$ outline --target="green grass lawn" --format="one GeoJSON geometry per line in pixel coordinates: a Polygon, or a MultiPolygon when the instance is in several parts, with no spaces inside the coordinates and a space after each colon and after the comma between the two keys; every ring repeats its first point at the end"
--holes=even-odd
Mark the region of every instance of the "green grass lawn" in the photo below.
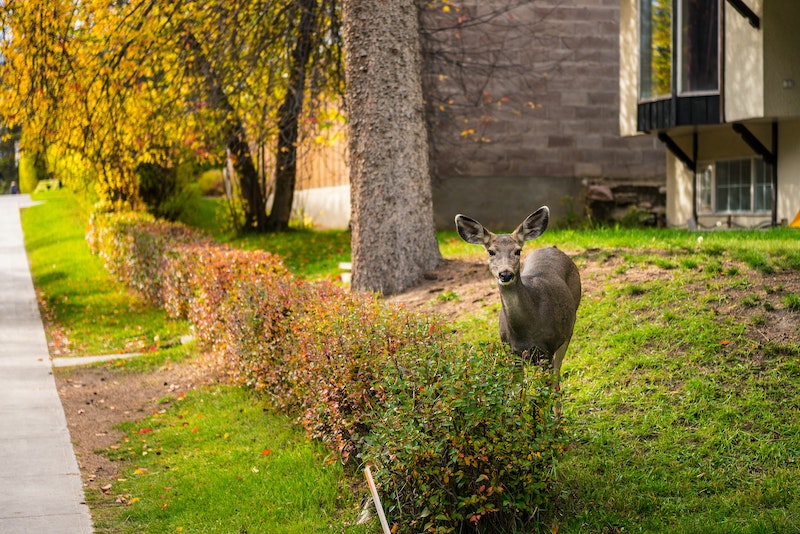
{"type": "MultiPolygon", "coordinates": [[[[557,245],[573,254],[582,273],[585,291],[573,341],[564,364],[564,416],[574,441],[559,469],[558,533],[610,532],[795,533],[800,531],[800,305],[800,232],[788,230],[694,233],[677,230],[622,230],[548,231],[536,245],[557,245]]],[[[246,391],[221,387],[195,393],[161,413],[128,426],[128,439],[114,452],[129,463],[126,475],[129,500],[117,508],[119,532],[304,532],[347,531],[355,500],[339,467],[326,464],[324,453],[289,431],[291,423],[272,413],[246,391]],[[305,522],[314,514],[323,519],[313,527],[305,522]],[[227,503],[216,505],[222,494],[235,495],[227,503]],[[302,473],[295,482],[289,473],[302,473]]],[[[246,248],[264,248],[284,256],[295,273],[313,278],[336,276],[338,262],[349,259],[348,232],[313,233],[305,230],[231,241],[246,248]]],[[[79,345],[93,346],[96,342],[80,341],[97,327],[88,317],[69,318],[88,306],[70,304],[92,290],[63,290],[58,279],[72,276],[67,257],[79,254],[81,236],[75,236],[71,252],[42,251],[33,263],[44,299],[79,345]]],[[[73,219],[83,233],[86,224],[78,216],[31,211],[25,213],[26,225],[42,225],[42,236],[27,241],[32,253],[58,244],[62,239],[48,236],[46,227],[73,219]]],[[[456,331],[470,329],[476,342],[496,337],[496,314],[483,312],[453,326],[456,331]]],[[[481,249],[462,243],[452,231],[438,234],[444,257],[483,256],[481,249]]],[[[171,331],[169,326],[149,327],[142,340],[171,331]]],[[[96,273],[80,285],[110,284],[96,273]]]]}
{"type": "Polygon", "coordinates": [[[35,198],[46,202],[23,210],[22,221],[28,258],[43,314],[52,327],[49,331],[48,342],[52,356],[141,352],[176,343],[180,336],[190,334],[190,326],[186,321],[169,319],[162,311],[154,308],[119,284],[105,271],[101,259],[90,253],[85,238],[88,227],[88,217],[73,195],[64,189],[40,194],[35,198]]]}
{"type": "Polygon", "coordinates": [[[246,250],[267,250],[280,256],[291,271],[308,279],[330,278],[335,280],[340,272],[338,263],[350,261],[350,232],[342,230],[315,231],[307,228],[292,228],[288,231],[275,233],[234,235],[224,230],[224,213],[227,208],[225,198],[201,198],[193,201],[193,205],[184,217],[183,222],[205,231],[221,242],[246,250]]]}
{"type": "MultiPolygon", "coordinates": [[[[119,533],[213,532],[218,533],[243,532],[295,533],[308,532],[364,533],[367,527],[352,527],[365,488],[350,488],[351,481],[340,464],[331,461],[323,445],[307,441],[303,431],[291,418],[274,412],[266,401],[249,390],[222,385],[198,389],[143,420],[132,421],[124,426],[125,440],[105,452],[122,464],[124,475],[114,483],[113,497],[87,494],[96,532],[119,533]]],[[[128,373],[156,373],[168,361],[191,361],[197,351],[193,345],[163,348],[165,341],[190,331],[187,323],[170,319],[163,311],[153,308],[109,277],[98,258],[90,254],[85,239],[87,216],[73,196],[65,190],[40,194],[35,198],[45,203],[23,211],[23,226],[31,270],[49,328],[51,354],[95,354],[147,350],[147,355],[110,367],[122,382],[128,373]]]]}
{"type": "Polygon", "coordinates": [[[795,254],[787,246],[795,236],[777,232],[765,242],[739,240],[743,236],[730,236],[737,242],[709,254],[700,247],[659,257],[629,252],[619,267],[600,278],[598,286],[582,304],[571,354],[565,362],[565,409],[576,440],[562,467],[564,514],[561,532],[604,531],[617,528],[629,532],[797,532],[800,527],[800,487],[797,483],[800,457],[800,350],[798,330],[800,314],[784,303],[797,293],[799,273],[784,266],[795,262],[795,254]],[[767,263],[750,266],[743,258],[750,251],[757,252],[767,263]],[[760,277],[766,271],[784,274],[780,279],[760,277]],[[651,279],[639,280],[646,269],[653,273],[651,279]]]}
{"type": "Polygon", "coordinates": [[[366,527],[351,526],[359,510],[358,501],[341,464],[329,461],[327,453],[319,443],[308,442],[289,417],[274,413],[248,389],[221,385],[189,393],[174,405],[143,420],[130,422],[122,427],[128,436],[119,447],[109,451],[110,457],[126,466],[125,475],[114,484],[117,506],[108,509],[108,501],[89,502],[104,510],[94,518],[98,532],[121,533],[212,532],[216,533],[261,532],[278,533],[333,532],[366,533],[366,527]]]}

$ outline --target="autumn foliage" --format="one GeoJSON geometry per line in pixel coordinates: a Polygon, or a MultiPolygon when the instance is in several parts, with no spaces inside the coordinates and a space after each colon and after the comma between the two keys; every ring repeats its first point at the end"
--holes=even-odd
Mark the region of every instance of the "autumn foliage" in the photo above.
{"type": "Polygon", "coordinates": [[[556,464],[566,445],[564,429],[552,412],[557,398],[546,373],[521,367],[502,347],[459,347],[440,319],[392,306],[371,295],[350,292],[329,282],[309,283],[290,274],[277,256],[261,251],[243,251],[216,244],[181,225],[160,222],[141,214],[106,214],[93,217],[88,239],[93,250],[103,258],[110,271],[174,315],[190,319],[201,342],[224,360],[231,379],[272,397],[277,406],[297,415],[310,437],[324,441],[341,461],[358,459],[373,466],[390,521],[402,532],[452,532],[475,529],[485,532],[505,532],[541,519],[550,508],[556,464]]]}

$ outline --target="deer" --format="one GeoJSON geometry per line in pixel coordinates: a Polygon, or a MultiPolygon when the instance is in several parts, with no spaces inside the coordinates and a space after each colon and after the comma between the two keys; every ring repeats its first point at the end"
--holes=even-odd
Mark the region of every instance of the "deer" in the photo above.
{"type": "Polygon", "coordinates": [[[488,266],[498,285],[501,302],[499,321],[500,338],[523,361],[550,365],[555,389],[559,389],[560,369],[571,340],[581,297],[581,284],[579,271],[571,258],[555,246],[535,249],[521,261],[523,244],[542,235],[549,224],[549,207],[543,206],[530,215],[510,234],[494,234],[473,218],[460,214],[455,217],[458,234],[467,243],[484,246],[488,254],[488,266]]]}

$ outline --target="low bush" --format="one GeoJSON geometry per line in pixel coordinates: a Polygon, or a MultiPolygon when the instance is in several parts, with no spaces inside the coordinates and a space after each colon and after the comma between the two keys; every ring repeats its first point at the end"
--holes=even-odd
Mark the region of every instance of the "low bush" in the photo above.
{"type": "MultiPolygon", "coordinates": [[[[224,343],[231,337],[225,331],[234,323],[228,311],[236,304],[225,305],[237,295],[234,291],[243,279],[253,284],[262,284],[270,288],[278,279],[287,278],[289,274],[278,257],[263,251],[248,252],[207,243],[183,243],[164,254],[161,297],[167,310],[175,316],[187,318],[195,327],[198,338],[207,346],[219,352],[224,352],[224,343]]],[[[248,310],[254,303],[241,303],[236,305],[248,310]]]]}
{"type": "Polygon", "coordinates": [[[270,395],[277,405],[299,414],[310,436],[322,440],[344,462],[358,449],[359,439],[368,432],[365,416],[376,410],[383,399],[378,385],[391,370],[385,367],[398,351],[419,346],[421,339],[438,329],[428,317],[410,313],[398,308],[385,306],[372,296],[352,293],[328,282],[309,283],[287,276],[274,276],[267,279],[238,280],[222,305],[221,312],[226,318],[225,342],[220,345],[233,378],[270,395]]]}
{"type": "Polygon", "coordinates": [[[158,306],[163,304],[162,294],[165,257],[181,245],[194,243],[210,246],[211,240],[183,225],[157,221],[153,216],[137,213],[94,214],[90,222],[90,229],[86,237],[91,251],[102,258],[107,269],[117,278],[143,295],[158,306]]]}
{"type": "Polygon", "coordinates": [[[524,369],[502,348],[475,349],[455,346],[451,336],[437,318],[387,305],[372,295],[353,293],[329,282],[310,283],[291,275],[276,256],[263,251],[243,251],[221,246],[181,225],[159,222],[144,214],[94,216],[88,238],[93,250],[101,255],[110,271],[174,316],[190,319],[201,342],[223,357],[232,380],[270,395],[276,404],[297,415],[310,437],[322,440],[342,462],[355,457],[375,465],[376,476],[387,499],[389,516],[401,532],[509,531],[539,518],[547,510],[555,466],[565,447],[565,431],[552,412],[557,395],[550,387],[550,374],[524,369]]]}
{"type": "Polygon", "coordinates": [[[423,350],[425,335],[434,336],[437,328],[428,318],[385,306],[374,299],[352,296],[346,299],[338,299],[335,294],[328,293],[327,298],[316,304],[295,323],[298,341],[290,367],[299,380],[297,392],[303,400],[303,423],[311,436],[322,440],[344,460],[359,450],[362,438],[370,432],[369,414],[382,411],[385,398],[381,384],[395,371],[391,363],[402,351],[423,350]]]}
{"type": "Polygon", "coordinates": [[[390,360],[393,371],[384,377],[381,410],[372,412],[362,458],[374,465],[375,478],[383,482],[388,514],[403,532],[498,532],[531,531],[531,524],[549,512],[556,465],[567,445],[566,433],[553,410],[557,395],[551,388],[551,374],[531,365],[527,370],[503,348],[474,348],[453,346],[444,339],[409,347],[390,360]]]}

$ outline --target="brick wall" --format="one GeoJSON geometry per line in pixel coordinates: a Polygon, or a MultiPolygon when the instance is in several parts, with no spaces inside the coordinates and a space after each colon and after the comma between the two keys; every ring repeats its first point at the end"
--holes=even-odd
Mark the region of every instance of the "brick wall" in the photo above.
{"type": "MultiPolygon", "coordinates": [[[[428,11],[423,21],[430,34],[426,48],[426,91],[432,131],[435,199],[438,211],[480,212],[497,201],[488,199],[496,190],[508,194],[508,183],[520,185],[520,179],[548,179],[540,195],[530,194],[536,187],[518,188],[529,193],[506,213],[497,215],[497,224],[509,224],[529,212],[533,204],[550,204],[557,211],[564,197],[577,195],[576,182],[586,186],[595,183],[665,182],[665,154],[662,145],[653,137],[621,138],[619,132],[619,0],[491,0],[470,0],[461,2],[461,9],[428,11]],[[449,205],[448,198],[453,198],[460,183],[465,191],[449,205]],[[479,19],[485,21],[472,25],[464,22],[479,19]],[[555,186],[562,178],[563,192],[555,186]]],[[[441,221],[449,219],[449,213],[442,213],[441,221]]]]}
{"type": "MultiPolygon", "coordinates": [[[[535,208],[547,203],[556,223],[569,212],[582,214],[590,185],[601,184],[612,188],[620,184],[665,185],[665,150],[654,137],[621,138],[619,132],[619,0],[462,0],[445,2],[438,0],[425,13],[425,92],[431,132],[434,206],[437,227],[450,229],[455,213],[466,213],[493,227],[512,228],[535,208]]],[[[311,189],[348,183],[344,132],[337,127],[325,131],[336,139],[303,145],[301,159],[314,158],[316,162],[300,162],[298,189],[311,189]]]]}

